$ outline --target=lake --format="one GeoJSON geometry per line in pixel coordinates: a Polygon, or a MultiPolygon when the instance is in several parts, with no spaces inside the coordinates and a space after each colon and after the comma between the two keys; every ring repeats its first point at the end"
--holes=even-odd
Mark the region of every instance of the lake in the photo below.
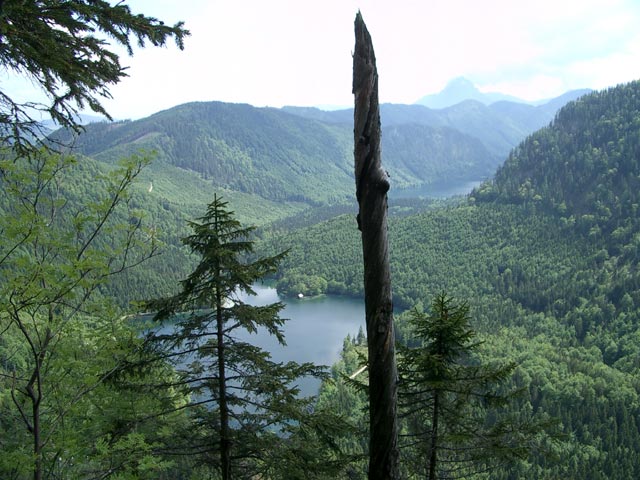
{"type": "Polygon", "coordinates": [[[402,189],[390,189],[389,194],[390,198],[433,198],[442,199],[454,196],[469,194],[472,190],[480,185],[485,179],[472,180],[459,182],[430,184],[425,184],[413,187],[402,189]]]}
{"type": "MultiPolygon", "coordinates": [[[[345,297],[325,296],[298,299],[296,298],[283,300],[278,295],[276,289],[265,285],[258,284],[253,286],[256,296],[239,295],[240,299],[247,304],[258,306],[283,301],[286,307],[280,312],[280,317],[288,320],[282,328],[287,345],[283,346],[264,329],[260,329],[254,334],[238,328],[233,335],[244,341],[260,347],[271,354],[272,360],[279,362],[295,361],[299,363],[308,362],[329,367],[338,360],[341,352],[344,338],[349,334],[355,338],[361,326],[365,330],[365,319],[364,300],[345,297]]],[[[320,384],[316,378],[302,378],[299,383],[303,395],[316,395],[320,384]]],[[[170,333],[174,327],[169,323],[158,329],[158,333],[170,333]]]]}
{"type": "Polygon", "coordinates": [[[364,300],[345,297],[325,296],[310,298],[284,300],[279,297],[275,288],[262,285],[254,285],[257,296],[241,296],[243,301],[252,305],[262,305],[282,301],[286,304],[280,316],[287,319],[283,329],[287,343],[286,347],[279,345],[275,338],[262,331],[255,334],[243,333],[239,335],[242,339],[257,345],[270,352],[274,360],[281,361],[312,362],[316,364],[329,366],[338,360],[344,339],[347,335],[356,336],[360,327],[364,329],[365,321],[364,300]]]}
{"type": "MultiPolygon", "coordinates": [[[[275,338],[263,330],[253,334],[243,331],[237,336],[270,352],[273,360],[278,362],[295,361],[299,363],[311,362],[317,365],[330,366],[338,360],[346,335],[356,336],[361,326],[366,332],[365,319],[364,300],[337,296],[325,296],[297,299],[280,299],[275,288],[262,285],[254,285],[255,296],[241,296],[242,300],[251,305],[263,305],[280,301],[285,302],[285,307],[281,312],[280,317],[288,319],[283,328],[287,346],[280,345],[275,338]]],[[[320,382],[313,378],[302,378],[299,383],[303,395],[316,395],[320,382]]]]}

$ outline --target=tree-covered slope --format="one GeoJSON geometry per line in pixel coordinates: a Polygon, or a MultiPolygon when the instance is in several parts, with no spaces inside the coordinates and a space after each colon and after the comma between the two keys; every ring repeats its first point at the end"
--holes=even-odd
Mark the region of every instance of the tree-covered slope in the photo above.
{"type": "Polygon", "coordinates": [[[302,121],[298,118],[273,109],[259,109],[246,105],[211,102],[185,104],[136,121],[89,125],[76,142],[76,148],[84,154],[107,162],[129,151],[141,148],[154,149],[159,160],[175,167],[195,171],[216,186],[246,193],[257,194],[264,198],[281,201],[333,202],[345,200],[351,183],[347,181],[350,171],[348,152],[349,140],[341,128],[312,121],[302,121]]]}
{"type": "MultiPolygon", "coordinates": [[[[640,223],[637,219],[638,198],[640,118],[638,109],[639,81],[587,96],[565,107],[550,126],[532,135],[515,150],[494,180],[472,194],[467,204],[392,219],[389,225],[394,301],[398,308],[426,305],[441,289],[470,302],[475,328],[488,338],[495,358],[511,358],[520,363],[515,383],[526,392],[522,404],[531,411],[548,413],[558,418],[567,437],[554,462],[540,457],[535,464],[497,472],[493,478],[636,478],[640,473],[640,463],[632,453],[640,447],[639,400],[640,350],[640,223]]],[[[280,283],[291,291],[325,284],[327,292],[361,294],[362,277],[359,236],[352,214],[288,234],[287,238],[275,240],[291,249],[280,283]]]]}
{"type": "Polygon", "coordinates": [[[504,165],[499,169],[493,182],[484,186],[478,193],[478,198],[496,198],[503,202],[530,204],[561,215],[583,227],[593,228],[593,232],[610,232],[619,227],[624,228],[635,222],[640,198],[640,82],[635,82],[592,94],[568,105],[559,112],[553,124],[530,136],[510,154],[504,165]]]}
{"type": "MultiPolygon", "coordinates": [[[[74,142],[75,151],[108,163],[143,148],[155,152],[165,174],[172,176],[168,169],[173,168],[179,178],[185,170],[194,172],[213,187],[239,192],[278,202],[302,202],[308,205],[334,204],[352,200],[353,181],[352,162],[352,115],[350,111],[324,112],[313,109],[288,109],[256,108],[249,105],[202,102],[181,105],[135,121],[90,124],[74,142]]],[[[466,102],[445,110],[435,111],[416,105],[384,105],[382,109],[384,128],[382,146],[385,164],[391,176],[394,188],[400,189],[455,180],[468,181],[491,176],[510,148],[554,114],[536,107],[505,113],[505,107],[496,111],[477,102],[466,102]]],[[[56,132],[52,138],[66,143],[71,140],[66,132],[56,132]]]]}
{"type": "Polygon", "coordinates": [[[382,138],[382,153],[394,187],[399,188],[429,184],[434,185],[485,178],[495,167],[495,156],[491,154],[480,140],[449,127],[433,127],[417,124],[391,125],[385,129],[382,138]]]}

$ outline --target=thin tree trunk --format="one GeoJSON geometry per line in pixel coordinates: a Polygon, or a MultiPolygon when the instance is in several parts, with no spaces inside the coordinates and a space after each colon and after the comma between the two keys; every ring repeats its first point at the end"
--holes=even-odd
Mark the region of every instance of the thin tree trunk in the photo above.
{"type": "MultiPolygon", "coordinates": [[[[224,338],[223,300],[220,286],[216,286],[216,304],[217,348],[218,374],[219,380],[218,390],[220,414],[220,447],[219,451],[220,455],[222,480],[231,480],[230,450],[231,448],[231,442],[229,434],[229,414],[226,393],[226,382],[224,338]]],[[[221,278],[221,269],[217,261],[216,264],[216,278],[221,278]]],[[[217,216],[214,220],[216,233],[218,233],[218,221],[217,216]]]]}
{"type": "Polygon", "coordinates": [[[432,418],[432,426],[429,459],[429,470],[428,480],[436,480],[437,453],[438,427],[439,403],[440,396],[438,389],[434,393],[434,398],[432,418]]]}
{"type": "Polygon", "coordinates": [[[38,393],[36,394],[33,390],[32,386],[29,386],[27,390],[32,402],[32,410],[33,420],[32,418],[33,436],[34,466],[33,476],[34,480],[41,480],[42,476],[42,446],[41,437],[40,414],[40,402],[41,398],[40,379],[40,365],[36,366],[37,386],[38,393]]]}
{"type": "MultiPolygon", "coordinates": [[[[25,389],[31,402],[32,410],[32,415],[31,430],[33,442],[34,463],[33,476],[34,480],[42,480],[43,456],[43,450],[41,420],[41,406],[43,394],[42,389],[42,367],[47,351],[48,346],[52,338],[51,330],[47,326],[44,338],[40,350],[34,357],[35,363],[31,378],[25,389]]],[[[53,311],[52,306],[49,306],[49,322],[52,323],[53,317],[53,311]]],[[[26,426],[29,428],[28,421],[26,426]]]]}
{"type": "Polygon", "coordinates": [[[368,349],[370,416],[369,479],[399,479],[399,458],[397,442],[397,373],[394,344],[395,340],[387,234],[387,192],[390,186],[387,174],[381,166],[380,151],[380,121],[378,99],[378,78],[372,41],[359,11],[355,20],[355,51],[353,57],[353,91],[355,98],[354,121],[354,144],[356,195],[359,205],[358,226],[362,234],[364,269],[365,303],[368,349]]]}
{"type": "Polygon", "coordinates": [[[229,417],[228,406],[226,396],[226,379],[225,362],[224,339],[221,296],[219,291],[216,292],[217,338],[217,347],[219,386],[218,390],[220,413],[220,431],[221,435],[220,442],[220,455],[222,475],[222,480],[227,480],[231,479],[230,453],[231,444],[229,436],[229,417]]]}

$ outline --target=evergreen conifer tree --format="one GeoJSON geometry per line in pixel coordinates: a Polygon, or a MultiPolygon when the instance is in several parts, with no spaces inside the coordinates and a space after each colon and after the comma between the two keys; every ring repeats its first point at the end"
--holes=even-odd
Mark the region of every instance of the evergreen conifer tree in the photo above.
{"type": "Polygon", "coordinates": [[[400,410],[404,425],[401,444],[404,460],[404,467],[412,478],[441,479],[466,478],[495,464],[528,456],[534,436],[541,430],[541,426],[532,422],[513,422],[503,409],[499,417],[490,414],[498,407],[503,407],[513,401],[516,392],[506,386],[516,364],[484,365],[471,357],[481,342],[475,341],[476,334],[470,326],[469,306],[465,303],[458,303],[444,292],[434,298],[429,314],[414,310],[410,319],[418,345],[402,348],[399,364],[400,382],[400,410]]]}
{"type": "Polygon", "coordinates": [[[182,379],[180,383],[191,393],[194,424],[184,439],[186,451],[201,453],[202,460],[225,479],[236,477],[248,478],[272,467],[272,457],[286,439],[291,425],[299,422],[309,404],[308,399],[302,398],[295,381],[302,376],[319,375],[322,370],[309,363],[278,363],[271,360],[269,353],[246,341],[248,335],[263,329],[284,345],[286,341],[280,328],[286,320],[278,316],[284,305],[280,302],[261,306],[249,305],[242,295],[255,295],[253,285],[275,270],[283,254],[251,261],[247,257],[253,253],[253,242],[248,239],[253,229],[242,227],[226,203],[216,196],[203,217],[189,224],[194,233],[182,240],[200,259],[195,269],[182,284],[182,291],[175,296],[151,303],[153,308],[159,308],[156,319],[178,318],[171,332],[156,335],[170,350],[182,379]]]}
{"type": "Polygon", "coordinates": [[[133,54],[133,39],[141,47],[147,45],[164,46],[171,37],[182,50],[184,37],[190,35],[181,21],[170,27],[157,18],[132,13],[126,2],[111,2],[104,0],[78,0],[62,2],[58,0],[2,0],[0,4],[0,66],[6,71],[26,77],[47,96],[47,104],[35,101],[22,102],[0,86],[0,142],[11,147],[20,156],[37,154],[38,147],[43,144],[39,139],[44,132],[37,118],[39,112],[46,114],[60,126],[79,131],[81,127],[77,113],[85,108],[110,118],[101,101],[110,97],[109,88],[126,76],[126,68],[120,64],[119,57],[111,48],[114,44],[126,49],[129,55],[133,54]]]}

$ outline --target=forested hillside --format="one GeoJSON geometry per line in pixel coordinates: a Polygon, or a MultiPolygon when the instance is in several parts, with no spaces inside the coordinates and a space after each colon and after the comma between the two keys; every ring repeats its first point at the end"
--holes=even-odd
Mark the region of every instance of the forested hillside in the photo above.
{"type": "MultiPolygon", "coordinates": [[[[352,111],[324,112],[310,108],[273,109],[217,102],[187,103],[139,120],[80,125],[79,109],[109,116],[102,103],[126,73],[118,52],[135,53],[145,45],[162,46],[171,38],[181,50],[190,31],[132,11],[126,2],[0,1],[0,66],[31,81],[44,93],[44,101],[20,98],[3,83],[0,91],[0,478],[15,479],[350,479],[381,477],[493,480],[548,479],[640,479],[640,229],[640,81],[584,96],[557,111],[576,91],[537,107],[508,102],[485,105],[472,99],[440,110],[401,105],[383,106],[383,164],[398,195],[389,199],[389,237],[395,312],[386,304],[373,310],[386,324],[368,324],[368,334],[398,327],[383,343],[398,350],[386,371],[392,426],[382,437],[367,431],[368,404],[375,420],[375,358],[363,355],[368,340],[363,331],[344,339],[340,360],[331,367],[279,359],[275,349],[260,344],[264,337],[286,348],[285,303],[278,298],[254,305],[254,295],[263,280],[304,305],[307,296],[329,294],[361,296],[363,279],[360,240],[354,213],[352,111]],[[449,182],[465,185],[490,177],[506,157],[496,176],[465,197],[411,199],[412,193],[449,182]],[[366,469],[379,445],[398,467],[366,469]],[[63,128],[52,134],[35,117],[49,116],[63,128]],[[302,384],[309,380],[320,386],[318,395],[305,396],[302,384]]],[[[335,340],[321,341],[304,328],[306,339],[329,351],[335,340]]],[[[386,208],[386,180],[378,204],[386,208]]]]}
{"type": "MultiPolygon", "coordinates": [[[[172,177],[183,177],[186,171],[192,171],[212,187],[248,194],[279,203],[299,203],[312,206],[349,202],[352,198],[352,115],[351,111],[325,112],[314,109],[286,108],[282,110],[216,102],[203,102],[181,105],[140,120],[90,124],[74,142],[74,151],[107,163],[142,149],[156,152],[156,160],[146,174],[150,181],[173,182],[172,177]]],[[[506,102],[487,107],[472,100],[438,112],[421,106],[383,105],[382,112],[385,129],[382,146],[385,164],[397,189],[447,182],[477,180],[491,176],[509,150],[527,135],[550,120],[561,103],[578,94],[577,92],[544,106],[534,107],[506,102]]],[[[51,138],[68,143],[71,139],[69,132],[59,131],[51,138]]]]}
{"type": "MultiPolygon", "coordinates": [[[[431,109],[421,105],[381,104],[381,120],[385,132],[390,126],[416,124],[434,128],[448,127],[479,140],[494,158],[493,168],[490,172],[503,162],[510,150],[532,132],[549,124],[558,110],[567,103],[589,92],[589,90],[578,90],[568,92],[541,105],[535,106],[509,101],[501,101],[486,105],[476,100],[466,100],[444,109],[431,109]]],[[[308,118],[340,124],[352,124],[353,110],[324,111],[312,108],[284,107],[286,111],[308,118]]],[[[383,136],[383,151],[385,141],[383,136]]]]}
{"type": "MultiPolygon", "coordinates": [[[[528,137],[511,155],[493,182],[486,183],[471,195],[466,204],[393,219],[389,227],[395,304],[399,308],[427,305],[436,293],[443,290],[470,302],[474,327],[484,334],[495,358],[510,358],[519,363],[515,382],[527,392],[525,406],[534,412],[546,412],[558,418],[568,438],[559,448],[560,457],[552,461],[539,458],[532,478],[636,478],[640,473],[640,463],[632,453],[640,447],[638,376],[640,372],[640,333],[638,315],[640,300],[640,225],[637,220],[640,134],[639,81],[585,97],[563,108],[552,125],[528,137]]],[[[283,290],[296,291],[325,285],[328,293],[361,294],[359,236],[353,216],[348,215],[288,234],[274,241],[292,249],[280,274],[283,290]]],[[[513,467],[490,478],[519,478],[513,467]]]]}
{"type": "Polygon", "coordinates": [[[640,102],[638,82],[596,93],[572,103],[560,111],[552,127],[539,130],[512,152],[506,162],[498,171],[494,181],[484,186],[476,195],[478,199],[496,198],[500,202],[535,205],[551,213],[555,213],[595,234],[610,233],[617,228],[621,228],[611,240],[619,240],[625,229],[629,230],[636,221],[640,192],[640,102]]]}
{"type": "Polygon", "coordinates": [[[299,119],[272,109],[259,109],[246,105],[235,105],[213,102],[182,105],[138,121],[89,125],[76,143],[77,151],[103,161],[111,161],[124,153],[143,148],[156,151],[159,162],[198,173],[213,186],[258,195],[264,198],[279,201],[304,201],[308,203],[345,201],[349,192],[347,179],[350,172],[348,154],[349,139],[341,128],[310,121],[291,121],[299,119]]]}

